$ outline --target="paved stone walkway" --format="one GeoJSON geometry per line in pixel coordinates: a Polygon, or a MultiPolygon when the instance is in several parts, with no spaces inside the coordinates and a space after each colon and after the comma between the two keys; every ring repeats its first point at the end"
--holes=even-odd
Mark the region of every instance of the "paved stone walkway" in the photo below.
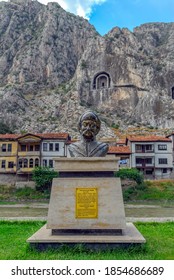
{"type": "MultiPolygon", "coordinates": [[[[145,218],[141,217],[127,217],[126,220],[126,222],[170,222],[174,222],[174,217],[160,217],[162,218],[156,217],[145,218]]],[[[47,217],[0,217],[0,221],[47,221],[47,217]]]]}

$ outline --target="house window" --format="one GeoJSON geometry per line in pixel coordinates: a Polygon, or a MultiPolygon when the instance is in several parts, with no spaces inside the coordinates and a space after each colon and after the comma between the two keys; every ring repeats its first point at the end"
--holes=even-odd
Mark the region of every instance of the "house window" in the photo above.
{"type": "Polygon", "coordinates": [[[21,145],[21,151],[26,151],[26,145],[21,145]]]}
{"type": "Polygon", "coordinates": [[[145,161],[146,164],[152,164],[152,158],[146,158],[145,161]]]}
{"type": "Polygon", "coordinates": [[[28,159],[25,158],[24,161],[24,168],[28,168],[28,159]]]}
{"type": "Polygon", "coordinates": [[[53,143],[49,143],[49,151],[53,151],[53,143]]]}
{"type": "Polygon", "coordinates": [[[12,144],[8,144],[8,152],[11,152],[12,150],[12,144]]]}
{"type": "Polygon", "coordinates": [[[55,151],[59,151],[59,143],[55,143],[55,151]]]}
{"type": "Polygon", "coordinates": [[[29,147],[29,151],[33,151],[33,145],[30,145],[29,147]]]}
{"type": "Polygon", "coordinates": [[[33,168],[33,159],[30,159],[29,162],[29,167],[32,168],[33,168]]]}
{"type": "Polygon", "coordinates": [[[53,160],[49,160],[49,167],[52,168],[53,168],[53,160]]]}
{"type": "Polygon", "coordinates": [[[167,164],[168,162],[167,158],[159,158],[159,164],[167,164]]]}
{"type": "Polygon", "coordinates": [[[39,165],[39,159],[37,157],[35,160],[35,167],[38,167],[39,165]]]}
{"type": "Polygon", "coordinates": [[[136,158],[136,164],[142,164],[143,161],[142,158],[136,158]]]}
{"type": "Polygon", "coordinates": [[[142,145],[135,145],[135,148],[136,152],[141,152],[142,150],[142,145]]]}
{"type": "Polygon", "coordinates": [[[158,145],[158,150],[167,150],[167,145],[165,144],[162,144],[158,145]]]}
{"type": "Polygon", "coordinates": [[[146,145],[146,151],[152,151],[152,145],[146,145]]]}
{"type": "Polygon", "coordinates": [[[47,167],[47,160],[45,158],[43,161],[43,166],[46,167],[47,167]]]}
{"type": "Polygon", "coordinates": [[[167,168],[163,168],[162,171],[162,173],[167,173],[167,168]]]}
{"type": "Polygon", "coordinates": [[[22,168],[22,159],[19,159],[18,163],[18,167],[21,168],[22,168]]]}
{"type": "Polygon", "coordinates": [[[6,152],[6,144],[2,144],[2,152],[6,152]]]}
{"type": "Polygon", "coordinates": [[[47,143],[43,143],[43,151],[47,151],[47,143]]]}
{"type": "Polygon", "coordinates": [[[2,160],[1,164],[1,168],[6,168],[6,161],[4,160],[2,160]]]}
{"type": "Polygon", "coordinates": [[[40,151],[40,145],[35,145],[35,151],[40,151]]]}
{"type": "Polygon", "coordinates": [[[13,168],[14,166],[14,162],[8,162],[8,168],[13,168]]]}

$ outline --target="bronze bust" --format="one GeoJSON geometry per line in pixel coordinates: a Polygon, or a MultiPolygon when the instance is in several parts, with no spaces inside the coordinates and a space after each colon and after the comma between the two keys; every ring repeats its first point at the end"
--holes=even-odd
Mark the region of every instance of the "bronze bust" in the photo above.
{"type": "Polygon", "coordinates": [[[100,130],[101,122],[99,118],[95,113],[91,111],[88,111],[81,115],[81,116],[79,120],[78,127],[79,131],[81,135],[81,140],[78,142],[72,144],[68,147],[69,151],[71,157],[104,157],[107,153],[109,148],[108,144],[96,141],[96,136],[100,130]]]}

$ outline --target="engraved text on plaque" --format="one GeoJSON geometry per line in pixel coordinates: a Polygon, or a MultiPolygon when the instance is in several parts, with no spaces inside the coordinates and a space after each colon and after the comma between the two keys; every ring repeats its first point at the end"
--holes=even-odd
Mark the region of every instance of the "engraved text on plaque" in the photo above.
{"type": "Polygon", "coordinates": [[[89,218],[87,219],[93,218],[97,218],[98,216],[98,192],[97,188],[76,188],[76,218],[89,218]]]}

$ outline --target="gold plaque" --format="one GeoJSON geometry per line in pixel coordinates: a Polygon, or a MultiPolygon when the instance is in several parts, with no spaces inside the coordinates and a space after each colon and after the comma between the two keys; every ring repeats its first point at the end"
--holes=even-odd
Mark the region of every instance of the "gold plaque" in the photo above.
{"type": "Polygon", "coordinates": [[[96,188],[76,188],[76,218],[80,218],[84,219],[87,218],[89,219],[94,218],[98,218],[98,189],[96,188]]]}

